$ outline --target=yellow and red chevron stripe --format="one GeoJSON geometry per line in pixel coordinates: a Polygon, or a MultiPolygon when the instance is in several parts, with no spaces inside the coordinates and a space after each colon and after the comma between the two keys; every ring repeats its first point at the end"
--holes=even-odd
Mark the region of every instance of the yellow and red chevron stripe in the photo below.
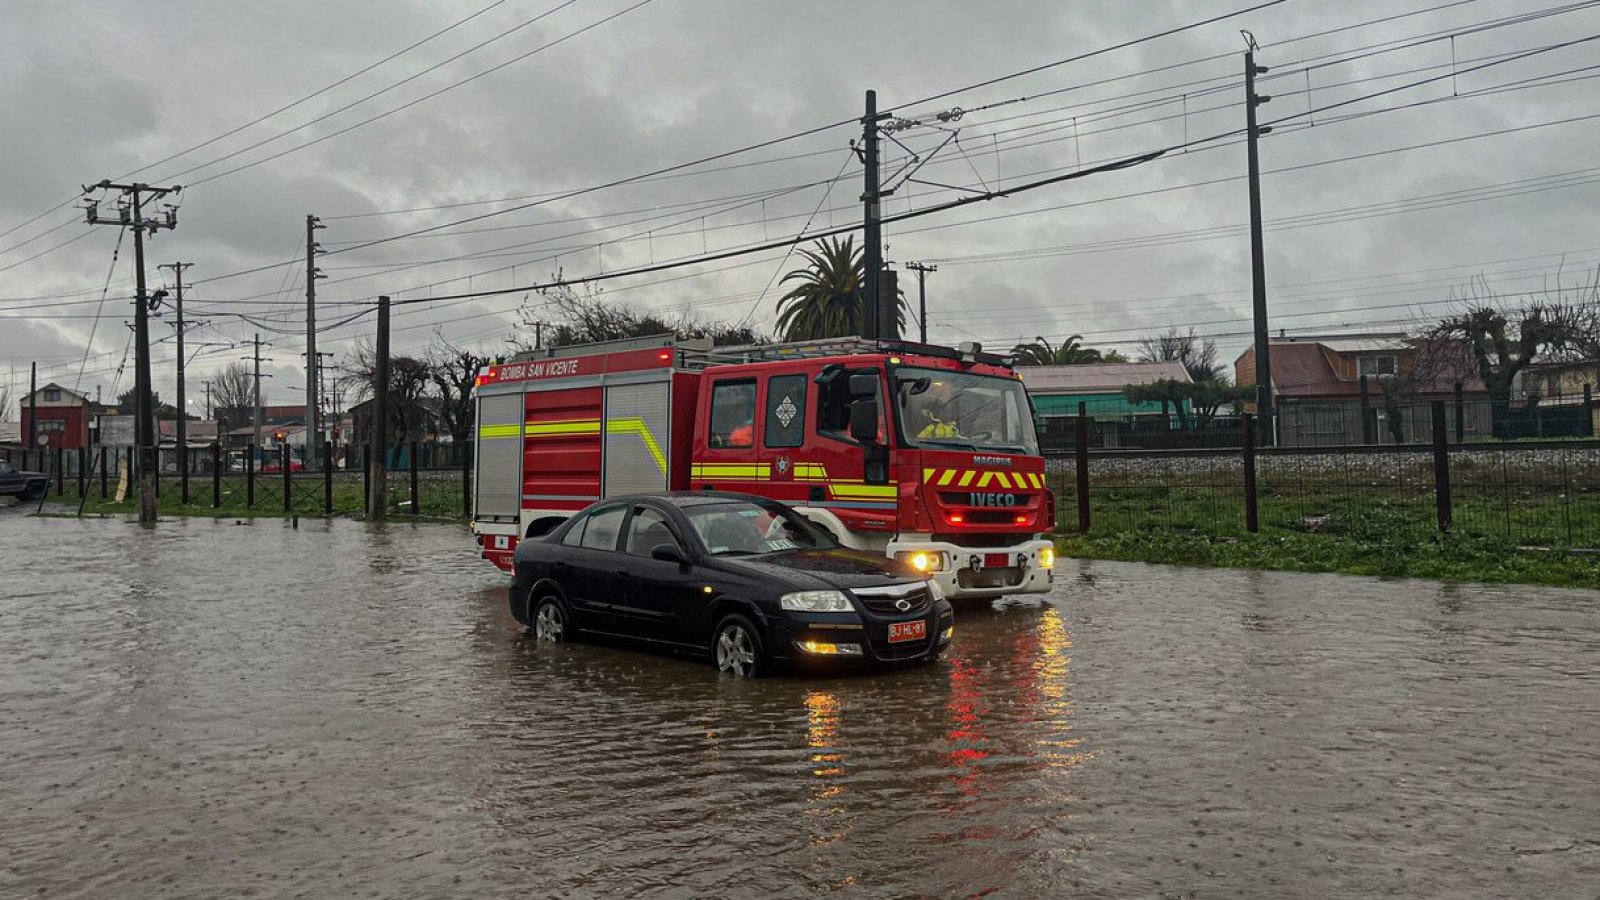
{"type": "Polygon", "coordinates": [[[937,487],[982,488],[996,487],[1007,490],[1043,490],[1045,486],[1044,475],[1035,473],[929,467],[923,469],[923,482],[937,487]]]}

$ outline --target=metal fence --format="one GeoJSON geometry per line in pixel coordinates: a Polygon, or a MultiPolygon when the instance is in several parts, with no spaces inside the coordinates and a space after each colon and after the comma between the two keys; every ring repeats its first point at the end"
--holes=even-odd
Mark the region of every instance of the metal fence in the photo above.
{"type": "Polygon", "coordinates": [[[1162,530],[1224,538],[1249,533],[1338,531],[1375,539],[1440,531],[1499,538],[1525,545],[1600,548],[1600,440],[1457,442],[1446,411],[1436,408],[1437,419],[1426,444],[1254,448],[1248,416],[1239,425],[1237,448],[1145,451],[1074,449],[1073,454],[1050,454],[1047,464],[1063,530],[1107,534],[1162,530]]]}
{"type": "MultiPolygon", "coordinates": [[[[228,454],[220,444],[191,448],[180,463],[175,452],[166,452],[156,474],[157,495],[163,511],[220,515],[253,512],[310,516],[367,515],[374,473],[370,446],[329,447],[310,465],[283,450],[260,452],[249,446],[228,454]]],[[[471,445],[410,442],[384,449],[387,507],[388,515],[454,518],[470,516],[471,445]]],[[[131,447],[102,447],[44,450],[0,449],[0,456],[19,469],[45,472],[50,478],[49,499],[86,508],[115,508],[135,502],[137,491],[136,455],[131,447]]]]}

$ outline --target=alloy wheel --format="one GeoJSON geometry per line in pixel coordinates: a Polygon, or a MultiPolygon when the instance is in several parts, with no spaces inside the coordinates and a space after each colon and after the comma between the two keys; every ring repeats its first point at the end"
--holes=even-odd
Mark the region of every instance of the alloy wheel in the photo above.
{"type": "Polygon", "coordinates": [[[561,642],[564,638],[564,623],[562,613],[556,603],[547,601],[539,606],[535,618],[534,629],[536,639],[540,641],[553,642],[561,642]]]}
{"type": "Polygon", "coordinates": [[[740,623],[734,622],[726,625],[719,633],[716,648],[717,668],[722,672],[738,677],[749,677],[754,674],[757,658],[754,638],[746,627],[740,623]]]}

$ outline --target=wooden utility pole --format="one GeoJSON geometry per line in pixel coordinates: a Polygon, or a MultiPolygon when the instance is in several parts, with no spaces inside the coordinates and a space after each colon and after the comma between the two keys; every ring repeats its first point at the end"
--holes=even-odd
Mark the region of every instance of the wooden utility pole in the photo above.
{"type": "Polygon", "coordinates": [[[159,217],[146,220],[142,204],[182,190],[179,186],[167,188],[155,187],[140,183],[116,184],[105,179],[85,192],[95,189],[120,191],[128,201],[119,205],[115,217],[101,218],[98,202],[92,201],[86,210],[88,224],[113,224],[134,229],[136,271],[135,322],[136,367],[135,372],[135,407],[140,493],[140,524],[151,525],[158,519],[156,476],[158,463],[151,376],[148,320],[151,309],[147,302],[144,256],[144,234],[147,229],[153,234],[158,230],[175,228],[177,211],[171,206],[159,217]]]}
{"type": "Polygon", "coordinates": [[[369,440],[371,454],[368,512],[368,521],[383,521],[386,516],[386,466],[388,397],[389,375],[390,299],[387,295],[379,297],[377,333],[375,352],[375,376],[372,430],[369,440]]]}
{"type": "Polygon", "coordinates": [[[1257,408],[1260,445],[1269,447],[1273,442],[1273,422],[1267,300],[1264,267],[1264,244],[1262,232],[1258,138],[1271,130],[1270,126],[1257,127],[1256,107],[1269,101],[1270,96],[1258,95],[1255,89],[1255,75],[1269,71],[1266,67],[1256,65],[1253,59],[1255,40],[1247,35],[1249,46],[1245,56],[1248,179],[1251,226],[1254,338],[1257,408]]]}
{"type": "Polygon", "coordinates": [[[879,167],[879,121],[885,117],[878,114],[875,90],[867,90],[863,123],[862,159],[864,164],[865,188],[862,198],[864,217],[864,323],[865,337],[874,339],[888,337],[880,328],[884,320],[881,292],[882,248],[879,167]]]}
{"type": "Polygon", "coordinates": [[[269,374],[264,376],[259,369],[262,361],[272,361],[270,358],[263,360],[260,354],[262,344],[259,333],[255,333],[252,340],[253,350],[252,356],[244,358],[253,361],[254,369],[254,380],[252,422],[252,459],[260,447],[262,436],[261,432],[262,424],[261,378],[266,377],[273,377],[269,374]]]}

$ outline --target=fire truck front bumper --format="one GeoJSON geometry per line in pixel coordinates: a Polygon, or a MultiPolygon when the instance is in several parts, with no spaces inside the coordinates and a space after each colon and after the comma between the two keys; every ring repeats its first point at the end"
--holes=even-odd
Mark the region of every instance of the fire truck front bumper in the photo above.
{"type": "Polygon", "coordinates": [[[1049,593],[1053,588],[1055,553],[1054,543],[1043,539],[1029,541],[1007,547],[978,548],[928,540],[903,539],[890,541],[886,549],[889,556],[905,561],[929,574],[940,586],[948,599],[989,599],[1007,595],[1049,593]]]}

